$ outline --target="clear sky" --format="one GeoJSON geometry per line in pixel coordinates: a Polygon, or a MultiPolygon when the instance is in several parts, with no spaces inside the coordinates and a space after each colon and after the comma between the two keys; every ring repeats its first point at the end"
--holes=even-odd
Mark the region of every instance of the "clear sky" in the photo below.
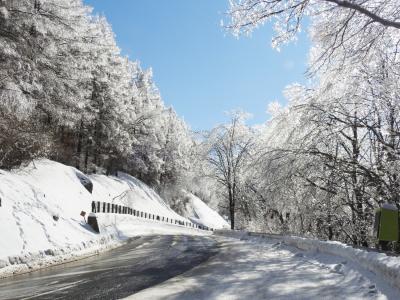
{"type": "Polygon", "coordinates": [[[177,112],[194,130],[209,129],[227,119],[224,112],[239,108],[252,114],[252,124],[265,122],[268,117],[266,109],[269,102],[274,100],[283,101],[282,91],[287,84],[304,81],[309,43],[306,34],[302,35],[297,43],[286,46],[279,52],[271,48],[272,28],[271,23],[258,30],[250,37],[235,38],[220,25],[221,19],[226,18],[225,13],[228,7],[228,0],[83,0],[87,4],[94,7],[94,12],[104,15],[111,24],[116,35],[117,42],[124,55],[128,55],[133,60],[139,60],[143,68],[152,67],[155,81],[167,106],[172,106],[177,112]]]}

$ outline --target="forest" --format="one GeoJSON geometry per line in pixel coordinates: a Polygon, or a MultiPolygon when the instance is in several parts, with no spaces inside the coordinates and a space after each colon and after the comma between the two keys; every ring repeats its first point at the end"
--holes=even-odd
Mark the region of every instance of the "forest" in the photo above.
{"type": "Polygon", "coordinates": [[[312,44],[309,56],[307,76],[308,85],[292,84],[285,89],[286,104],[274,102],[268,106],[269,118],[256,127],[247,125],[248,113],[234,109],[229,115],[230,121],[205,132],[193,132],[171,107],[165,105],[152,77],[152,69],[143,70],[138,61],[133,61],[122,55],[111,27],[105,18],[95,14],[79,0],[0,0],[0,169],[13,169],[42,157],[73,166],[86,173],[112,174],[120,169],[144,181],[158,191],[178,213],[186,201],[183,191],[190,191],[217,209],[230,220],[232,228],[266,232],[292,234],[365,246],[373,245],[372,233],[374,210],[385,202],[400,206],[400,72],[399,55],[400,33],[400,3],[396,0],[379,1],[305,0],[227,0],[227,19],[224,25],[230,33],[239,36],[249,34],[263,24],[272,22],[275,29],[272,46],[278,49],[295,40],[301,30],[307,30],[312,44]]]}

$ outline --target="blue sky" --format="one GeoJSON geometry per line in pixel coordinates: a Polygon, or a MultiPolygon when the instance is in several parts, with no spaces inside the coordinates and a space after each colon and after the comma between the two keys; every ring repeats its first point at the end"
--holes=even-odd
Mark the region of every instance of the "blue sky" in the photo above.
{"type": "Polygon", "coordinates": [[[292,82],[304,82],[309,43],[306,34],[302,35],[297,43],[286,46],[279,52],[271,48],[272,26],[268,24],[258,30],[250,37],[235,38],[220,26],[221,19],[225,18],[225,12],[228,7],[228,0],[155,0],[151,1],[129,0],[83,0],[87,4],[94,7],[94,12],[104,15],[111,24],[116,35],[117,42],[124,55],[128,55],[133,60],[139,60],[143,68],[152,67],[155,81],[167,106],[172,106],[177,112],[194,130],[208,129],[227,120],[224,112],[236,109],[241,109],[252,114],[253,118],[249,122],[253,124],[265,122],[268,117],[266,110],[268,103],[273,100],[283,101],[282,89],[292,82]]]}

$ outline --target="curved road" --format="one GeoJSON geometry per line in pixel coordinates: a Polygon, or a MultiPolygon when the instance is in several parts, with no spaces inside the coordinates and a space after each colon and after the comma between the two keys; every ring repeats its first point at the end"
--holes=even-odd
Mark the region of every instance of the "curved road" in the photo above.
{"type": "Polygon", "coordinates": [[[147,236],[133,239],[126,245],[98,256],[67,264],[53,267],[35,272],[6,279],[0,280],[0,299],[75,299],[119,299],[133,294],[139,291],[158,284],[168,279],[183,273],[206,261],[211,257],[218,253],[217,243],[212,237],[192,236],[147,236]]]}

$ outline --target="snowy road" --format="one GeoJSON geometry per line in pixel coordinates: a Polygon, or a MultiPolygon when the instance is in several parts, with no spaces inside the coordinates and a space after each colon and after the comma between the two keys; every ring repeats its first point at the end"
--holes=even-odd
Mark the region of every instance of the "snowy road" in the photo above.
{"type": "Polygon", "coordinates": [[[75,299],[119,299],[151,286],[155,285],[184,272],[205,261],[217,252],[216,242],[211,237],[189,236],[180,235],[178,236],[149,236],[136,239],[129,244],[112,251],[91,258],[12,278],[0,280],[0,299],[75,299]]]}
{"type": "Polygon", "coordinates": [[[214,299],[228,300],[235,299],[308,299],[400,299],[400,292],[387,284],[375,274],[339,257],[313,252],[306,252],[284,245],[277,240],[272,239],[263,241],[254,239],[245,241],[218,236],[208,237],[179,235],[171,236],[150,236],[138,238],[127,245],[96,257],[9,279],[0,281],[0,299],[120,299],[126,297],[131,300],[141,299],[214,299]]]}

